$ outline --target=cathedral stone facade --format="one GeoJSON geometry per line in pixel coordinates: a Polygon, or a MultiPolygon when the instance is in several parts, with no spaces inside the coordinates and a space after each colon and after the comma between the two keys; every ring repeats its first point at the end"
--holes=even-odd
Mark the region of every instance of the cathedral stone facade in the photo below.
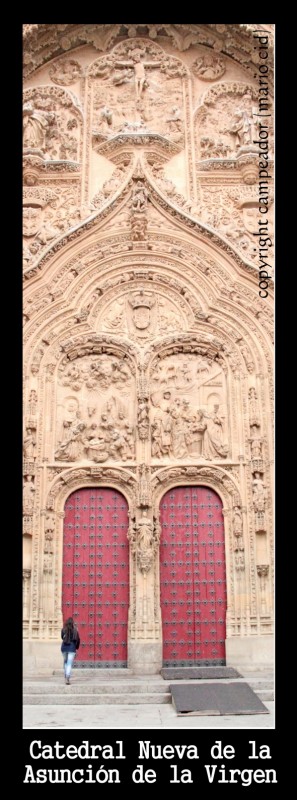
{"type": "Polygon", "coordinates": [[[115,668],[127,666],[140,673],[158,673],[163,665],[267,663],[273,661],[274,559],[273,510],[273,282],[271,278],[273,228],[272,25],[24,25],[23,159],[24,389],[23,587],[24,669],[29,672],[60,667],[60,630],[63,618],[73,615],[82,636],[76,665],[115,668]]]}

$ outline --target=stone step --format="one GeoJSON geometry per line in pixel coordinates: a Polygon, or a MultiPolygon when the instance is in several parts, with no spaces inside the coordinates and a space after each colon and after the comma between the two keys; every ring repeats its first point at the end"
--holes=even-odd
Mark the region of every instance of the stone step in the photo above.
{"type": "MultiPolygon", "coordinates": [[[[127,682],[123,683],[117,682],[110,682],[82,683],[79,681],[76,682],[75,677],[71,677],[71,685],[73,693],[86,694],[127,694],[128,692],[132,694],[155,693],[159,693],[170,692],[169,683],[151,682],[150,683],[144,682],[139,683],[127,682]]],[[[34,683],[32,682],[26,682],[24,685],[24,696],[29,694],[44,695],[56,695],[61,693],[65,694],[69,691],[68,687],[64,682],[60,685],[56,683],[54,685],[43,682],[34,683]]]]}
{"type": "MultiPolygon", "coordinates": [[[[134,679],[130,676],[116,681],[112,678],[107,680],[100,680],[94,675],[88,681],[80,679],[76,672],[71,678],[70,686],[65,685],[63,675],[56,676],[47,681],[41,678],[34,680],[24,680],[23,703],[27,705],[36,704],[50,705],[74,703],[78,705],[93,704],[126,704],[134,705],[138,704],[171,702],[170,682],[166,682],[157,676],[150,676],[145,680],[140,678],[134,679]]],[[[247,681],[262,702],[274,701],[274,689],[273,680],[258,679],[258,677],[254,680],[238,679],[238,682],[247,681]]],[[[183,681],[175,681],[175,683],[183,683],[183,681]]],[[[213,681],[203,681],[209,683],[213,681]]]]}
{"type": "MultiPolygon", "coordinates": [[[[112,680],[114,679],[117,680],[121,677],[130,677],[135,678],[135,674],[132,669],[126,668],[79,668],[74,665],[73,669],[73,673],[81,678],[86,677],[91,677],[98,676],[101,680],[101,677],[107,677],[112,680]]],[[[63,676],[63,668],[58,670],[54,670],[52,674],[55,676],[63,676]]]]}
{"type": "Polygon", "coordinates": [[[144,692],[136,694],[126,693],[115,693],[111,694],[103,693],[76,694],[72,692],[72,686],[65,687],[69,693],[42,694],[30,694],[24,695],[23,700],[24,705],[112,705],[127,705],[148,704],[152,703],[157,705],[171,702],[171,692],[154,693],[144,692]]]}
{"type": "MultiPolygon", "coordinates": [[[[47,706],[64,705],[120,705],[135,706],[143,704],[152,704],[156,705],[172,702],[170,684],[175,683],[179,684],[191,682],[186,679],[174,680],[164,680],[160,673],[154,674],[135,674],[132,669],[124,668],[115,669],[107,668],[83,668],[75,667],[72,673],[70,686],[65,685],[63,669],[56,670],[47,677],[41,674],[24,679],[24,688],[23,701],[24,705],[42,705],[47,706]]],[[[265,670],[242,670],[236,683],[247,682],[262,702],[272,702],[274,698],[274,674],[271,669],[265,670]]],[[[225,683],[233,682],[234,678],[221,679],[225,683]]],[[[202,679],[206,683],[211,683],[217,679],[202,679]]],[[[194,681],[190,684],[201,684],[200,680],[194,681]]]]}
{"type": "MultiPolygon", "coordinates": [[[[83,682],[78,680],[72,674],[71,683],[74,691],[85,693],[103,693],[124,692],[137,693],[145,691],[155,692],[170,691],[170,685],[174,682],[146,681],[141,681],[135,682],[131,680],[121,681],[101,681],[83,682]]],[[[62,676],[59,682],[49,683],[43,680],[33,681],[28,680],[24,682],[24,693],[45,694],[58,693],[66,689],[62,676]]],[[[258,683],[249,682],[250,687],[257,693],[267,691],[274,694],[274,686],[272,681],[258,683]]],[[[183,681],[175,681],[176,684],[183,684],[183,681]]],[[[194,681],[190,684],[195,685],[194,681]]],[[[211,681],[206,682],[211,684],[211,681]]]]}
{"type": "Polygon", "coordinates": [[[274,690],[264,689],[256,691],[254,690],[256,695],[258,696],[260,700],[265,703],[269,701],[273,702],[274,700],[274,690]]]}

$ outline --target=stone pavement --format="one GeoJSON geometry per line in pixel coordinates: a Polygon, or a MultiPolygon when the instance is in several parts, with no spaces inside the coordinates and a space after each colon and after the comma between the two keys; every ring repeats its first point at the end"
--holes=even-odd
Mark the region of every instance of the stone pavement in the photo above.
{"type": "Polygon", "coordinates": [[[219,716],[193,716],[181,717],[177,715],[172,705],[168,704],[159,705],[155,704],[140,704],[136,706],[126,705],[105,705],[91,706],[81,705],[69,706],[61,705],[57,706],[45,705],[24,706],[23,721],[23,728],[32,729],[56,728],[61,729],[89,729],[94,728],[101,729],[173,729],[177,730],[186,729],[226,729],[230,728],[247,729],[274,728],[274,702],[265,702],[270,714],[219,716]]]}
{"type": "Polygon", "coordinates": [[[153,692],[159,692],[158,688],[162,680],[161,676],[135,676],[133,683],[137,685],[137,681],[146,684],[145,689],[151,691],[150,700],[143,703],[139,695],[133,702],[127,702],[127,689],[122,700],[114,700],[111,694],[97,696],[98,672],[93,676],[86,676],[82,683],[82,677],[74,669],[70,687],[65,687],[62,675],[36,676],[24,680],[23,729],[92,729],[170,729],[178,730],[187,729],[261,729],[274,728],[274,679],[272,670],[240,667],[241,681],[247,682],[262,701],[268,710],[268,714],[260,714],[215,716],[178,716],[172,704],[170,695],[166,695],[169,683],[164,681],[164,696],[158,695],[159,702],[154,702],[153,692]],[[88,692],[87,696],[81,693],[83,689],[88,692]]]}

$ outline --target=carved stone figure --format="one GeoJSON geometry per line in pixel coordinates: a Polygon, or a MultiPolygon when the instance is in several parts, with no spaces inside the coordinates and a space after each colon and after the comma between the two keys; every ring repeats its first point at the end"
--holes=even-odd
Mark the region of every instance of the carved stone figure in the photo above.
{"type": "Polygon", "coordinates": [[[253,505],[256,512],[264,512],[266,503],[267,494],[267,490],[265,484],[261,478],[260,473],[256,472],[253,481],[252,485],[253,495],[253,505]]]}
{"type": "Polygon", "coordinates": [[[241,537],[242,535],[243,530],[242,511],[241,507],[239,505],[235,505],[233,508],[233,515],[232,519],[233,527],[233,533],[235,537],[241,537]]]}
{"type": "Polygon", "coordinates": [[[143,440],[147,438],[148,434],[149,424],[149,417],[148,402],[146,398],[140,397],[138,401],[138,430],[139,438],[143,440]]]}
{"type": "Polygon", "coordinates": [[[111,307],[111,310],[105,314],[103,319],[104,327],[111,330],[121,328],[124,326],[124,316],[123,301],[121,302],[114,302],[111,307]]]}
{"type": "Polygon", "coordinates": [[[65,437],[60,443],[55,453],[55,458],[64,461],[74,461],[81,457],[83,449],[83,442],[82,433],[85,428],[85,423],[76,421],[72,423],[66,419],[63,424],[65,431],[65,437]]]}
{"type": "Polygon", "coordinates": [[[134,65],[135,87],[136,94],[136,98],[139,98],[141,95],[145,86],[147,85],[146,81],[146,77],[145,68],[140,56],[138,54],[135,58],[134,65]]]}
{"type": "Polygon", "coordinates": [[[163,400],[159,402],[154,414],[152,424],[152,453],[154,456],[165,455],[169,455],[172,443],[172,420],[170,412],[170,408],[171,392],[168,391],[163,393],[163,400]]]}
{"type": "Polygon", "coordinates": [[[147,512],[143,510],[143,515],[138,522],[136,529],[137,562],[141,572],[145,574],[148,573],[151,568],[153,561],[155,549],[154,547],[153,524],[151,520],[147,516],[147,512]]]}
{"type": "Polygon", "coordinates": [[[151,547],[153,540],[153,524],[147,516],[147,512],[143,510],[143,515],[138,523],[137,530],[137,544],[140,551],[145,552],[151,547]]]}
{"type": "Polygon", "coordinates": [[[172,109],[169,117],[167,117],[166,121],[168,129],[168,134],[171,140],[179,142],[183,136],[182,129],[183,131],[182,114],[180,107],[174,106],[172,109]]]}
{"type": "Polygon", "coordinates": [[[235,551],[235,569],[240,572],[244,571],[245,567],[244,552],[244,548],[239,548],[238,546],[235,551]]]}
{"type": "Polygon", "coordinates": [[[140,463],[138,471],[138,499],[137,503],[139,507],[146,507],[150,505],[150,468],[144,463],[140,463]]]}
{"type": "Polygon", "coordinates": [[[256,390],[253,386],[249,390],[249,417],[251,432],[253,432],[253,429],[256,429],[260,427],[260,421],[256,390]]]}
{"type": "Polygon", "coordinates": [[[169,130],[174,131],[180,131],[182,122],[181,110],[179,107],[175,106],[173,108],[172,106],[171,116],[167,119],[169,130]]]}
{"type": "Polygon", "coordinates": [[[134,241],[143,241],[146,239],[147,227],[147,220],[144,216],[139,217],[135,216],[131,216],[131,239],[134,241]]]}
{"type": "Polygon", "coordinates": [[[225,441],[224,428],[224,420],[218,413],[219,406],[215,405],[213,415],[209,417],[205,415],[207,421],[207,425],[204,437],[204,455],[207,460],[211,460],[214,458],[226,458],[228,451],[228,446],[225,441]]]}
{"type": "Polygon", "coordinates": [[[82,74],[82,69],[78,61],[71,59],[60,59],[52,65],[49,71],[50,77],[55,84],[59,84],[63,86],[67,86],[79,80],[82,74]]]}
{"type": "Polygon", "coordinates": [[[241,107],[234,113],[235,121],[229,130],[234,135],[236,148],[248,145],[252,145],[253,141],[256,137],[257,133],[253,115],[252,96],[248,91],[243,97],[241,107]]]}
{"type": "Polygon", "coordinates": [[[23,107],[23,147],[30,149],[44,150],[46,146],[46,138],[49,127],[54,121],[55,116],[52,112],[48,112],[36,109],[31,102],[26,102],[23,107]]]}
{"type": "Polygon", "coordinates": [[[104,126],[107,131],[111,130],[112,125],[113,115],[112,111],[108,106],[104,106],[101,110],[100,116],[104,126]]]}
{"type": "Polygon", "coordinates": [[[260,578],[265,578],[268,576],[269,570],[269,565],[265,564],[266,565],[257,565],[257,573],[260,578]]]}
{"type": "Polygon", "coordinates": [[[207,424],[204,418],[204,413],[199,409],[196,414],[192,420],[188,433],[186,435],[186,441],[189,454],[194,456],[199,457],[203,456],[203,444],[204,434],[207,428],[207,424]]]}
{"type": "Polygon", "coordinates": [[[25,460],[34,460],[36,456],[36,439],[35,432],[29,428],[27,428],[23,443],[23,456],[25,460]]]}
{"type": "Polygon", "coordinates": [[[138,180],[135,185],[133,189],[131,207],[133,211],[143,212],[146,210],[147,204],[148,195],[148,191],[144,185],[141,180],[138,180]]]}
{"type": "Polygon", "coordinates": [[[262,443],[260,439],[252,439],[251,442],[251,455],[252,459],[260,459],[262,456],[262,443]]]}
{"type": "Polygon", "coordinates": [[[175,404],[171,411],[172,424],[171,431],[171,443],[172,455],[176,458],[186,457],[188,453],[186,438],[187,429],[186,420],[178,400],[175,404]]]}
{"type": "Polygon", "coordinates": [[[25,205],[23,207],[23,235],[26,237],[30,237],[35,236],[39,229],[41,223],[41,219],[42,211],[41,207],[36,208],[36,207],[25,205]]]}
{"type": "Polygon", "coordinates": [[[221,77],[224,73],[226,68],[223,59],[213,54],[206,54],[197,59],[193,62],[192,69],[196,76],[203,80],[210,81],[216,80],[221,77]]]}
{"type": "Polygon", "coordinates": [[[33,417],[36,415],[37,407],[37,393],[35,390],[31,390],[29,397],[29,415],[33,417]]]}
{"type": "MultiPolygon", "coordinates": [[[[111,435],[112,434],[106,431],[102,432],[101,428],[102,426],[97,426],[97,423],[92,423],[86,432],[83,439],[84,449],[88,458],[96,463],[104,462],[108,458],[111,435]]],[[[104,425],[104,420],[102,420],[103,425],[104,425]]]]}
{"type": "Polygon", "coordinates": [[[71,160],[76,160],[78,155],[78,148],[81,125],[81,113],[73,96],[64,89],[46,85],[28,88],[24,93],[23,120],[23,145],[25,157],[30,158],[30,152],[37,157],[56,161],[60,159],[71,160]]]}
{"type": "Polygon", "coordinates": [[[34,505],[35,489],[34,483],[32,475],[27,475],[23,487],[23,506],[25,513],[31,513],[34,505]]]}
{"type": "Polygon", "coordinates": [[[122,460],[128,460],[134,457],[135,446],[134,439],[134,433],[133,426],[130,424],[125,416],[124,412],[119,411],[118,416],[118,424],[120,427],[124,442],[122,449],[122,460]]]}
{"type": "Polygon", "coordinates": [[[148,67],[157,67],[158,65],[155,61],[150,62],[144,61],[143,57],[145,53],[143,49],[135,47],[134,49],[129,51],[130,61],[120,61],[116,62],[115,66],[125,69],[125,79],[127,79],[127,68],[133,69],[136,100],[136,105],[140,102],[144,90],[148,85],[145,68],[148,67]]]}
{"type": "Polygon", "coordinates": [[[47,530],[46,529],[45,534],[44,553],[48,554],[52,554],[53,552],[53,533],[51,530],[47,530]]]}

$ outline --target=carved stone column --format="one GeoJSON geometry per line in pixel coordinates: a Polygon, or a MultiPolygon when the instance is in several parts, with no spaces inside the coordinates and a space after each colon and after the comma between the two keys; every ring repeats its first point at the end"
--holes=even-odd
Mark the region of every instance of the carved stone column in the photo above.
{"type": "Polygon", "coordinates": [[[261,613],[266,614],[268,610],[267,603],[267,579],[269,572],[269,565],[265,564],[257,565],[257,574],[259,578],[260,588],[261,613]]]}
{"type": "Polygon", "coordinates": [[[23,614],[24,622],[30,618],[30,597],[31,575],[31,569],[23,569],[23,614]]]}
{"type": "Polygon", "coordinates": [[[44,546],[43,551],[43,567],[42,590],[42,614],[45,626],[52,624],[54,616],[54,536],[55,526],[54,515],[48,513],[45,518],[44,546]]]}
{"type": "Polygon", "coordinates": [[[131,521],[128,534],[133,562],[133,575],[135,583],[135,592],[131,618],[131,624],[130,629],[131,637],[129,645],[128,660],[129,666],[137,672],[156,672],[161,663],[161,644],[156,641],[159,637],[159,627],[157,623],[155,611],[155,598],[156,594],[154,564],[158,557],[160,532],[158,527],[152,520],[147,508],[140,508],[135,519],[131,521]]]}

